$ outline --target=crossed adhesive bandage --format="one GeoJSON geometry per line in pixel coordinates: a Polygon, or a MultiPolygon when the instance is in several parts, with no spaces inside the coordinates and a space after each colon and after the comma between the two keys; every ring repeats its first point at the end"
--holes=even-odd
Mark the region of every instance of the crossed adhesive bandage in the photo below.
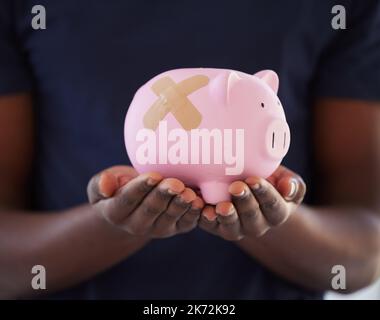
{"type": "Polygon", "coordinates": [[[207,85],[209,81],[209,77],[202,75],[195,75],[176,84],[170,77],[164,77],[158,80],[152,85],[152,89],[159,98],[152,105],[145,114],[143,119],[144,127],[149,129],[156,130],[160,121],[164,119],[168,113],[172,113],[172,114],[184,129],[188,131],[198,127],[202,119],[202,116],[195,106],[190,101],[187,96],[197,90],[207,85]]]}

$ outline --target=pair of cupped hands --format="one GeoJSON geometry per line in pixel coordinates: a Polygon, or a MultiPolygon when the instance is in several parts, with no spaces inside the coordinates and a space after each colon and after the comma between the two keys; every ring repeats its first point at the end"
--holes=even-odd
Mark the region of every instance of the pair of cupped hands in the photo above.
{"type": "Polygon", "coordinates": [[[260,237],[272,228],[284,223],[302,201],[306,191],[306,186],[301,177],[283,166],[279,167],[269,178],[249,177],[243,181],[236,181],[230,184],[229,189],[231,196],[231,201],[226,201],[213,205],[206,204],[202,198],[193,190],[176,178],[163,178],[158,172],[140,174],[131,166],[114,166],[99,173],[90,180],[87,190],[89,200],[93,207],[111,224],[122,229],[132,236],[144,236],[150,238],[164,238],[190,231],[198,226],[203,229],[226,240],[237,241],[247,236],[260,237]]]}

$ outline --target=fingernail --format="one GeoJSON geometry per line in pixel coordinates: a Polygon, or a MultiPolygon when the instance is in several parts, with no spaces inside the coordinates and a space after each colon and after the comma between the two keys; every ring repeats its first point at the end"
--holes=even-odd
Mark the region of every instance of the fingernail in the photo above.
{"type": "Polygon", "coordinates": [[[206,219],[207,220],[211,222],[215,221],[217,217],[215,216],[212,217],[212,218],[208,216],[205,214],[203,215],[206,219]]]}
{"type": "Polygon", "coordinates": [[[154,179],[150,177],[147,179],[147,183],[149,186],[153,186],[157,184],[158,182],[159,181],[154,179]]]}
{"type": "Polygon", "coordinates": [[[97,184],[98,182],[98,189],[101,196],[105,198],[107,198],[111,195],[109,195],[102,190],[101,189],[102,183],[103,185],[102,180],[104,179],[105,175],[103,174],[101,174],[99,178],[97,184]]]}
{"type": "Polygon", "coordinates": [[[191,200],[186,200],[182,195],[178,195],[180,196],[177,196],[177,200],[181,202],[182,203],[186,203],[187,204],[191,202],[191,200]]]}
{"type": "Polygon", "coordinates": [[[235,211],[234,207],[231,207],[228,212],[225,216],[229,216],[235,213],[235,211]]]}
{"type": "Polygon", "coordinates": [[[105,193],[101,191],[100,190],[100,195],[105,198],[108,198],[110,196],[105,193]]]}
{"type": "Polygon", "coordinates": [[[167,189],[167,192],[171,195],[178,195],[178,192],[175,192],[175,191],[171,189],[167,189]]]}
{"type": "Polygon", "coordinates": [[[255,183],[254,186],[253,184],[251,188],[254,190],[259,190],[260,188],[260,184],[259,183],[255,183]]]}
{"type": "Polygon", "coordinates": [[[210,207],[206,207],[202,214],[202,216],[206,218],[206,220],[212,222],[210,221],[215,221],[217,217],[213,212],[212,208],[210,207]]]}
{"type": "Polygon", "coordinates": [[[203,208],[203,203],[200,201],[195,200],[195,201],[192,202],[192,204],[191,209],[193,210],[197,210],[197,211],[203,208]]]}
{"type": "Polygon", "coordinates": [[[294,197],[296,193],[298,188],[298,184],[296,180],[295,179],[291,179],[290,182],[291,187],[289,193],[286,198],[289,200],[290,200],[294,197]]]}
{"type": "MultiPolygon", "coordinates": [[[[215,208],[217,214],[223,216],[228,216],[234,213],[235,211],[234,206],[230,205],[227,212],[224,212],[227,210],[221,210],[221,208],[217,206],[216,209],[215,208]]],[[[226,209],[225,206],[224,209],[226,209]]]]}
{"type": "Polygon", "coordinates": [[[235,197],[241,197],[245,195],[245,189],[244,189],[239,193],[233,193],[231,194],[235,197]]]}
{"type": "Polygon", "coordinates": [[[196,211],[200,210],[202,207],[200,207],[194,204],[192,204],[191,209],[191,210],[196,211]]]}

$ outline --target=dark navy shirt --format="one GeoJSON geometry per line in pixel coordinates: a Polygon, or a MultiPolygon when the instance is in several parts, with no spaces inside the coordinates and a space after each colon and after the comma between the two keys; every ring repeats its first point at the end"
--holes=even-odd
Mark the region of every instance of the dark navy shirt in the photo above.
{"type": "MultiPolygon", "coordinates": [[[[313,100],[322,97],[338,97],[361,99],[380,99],[380,14],[378,1],[338,1],[346,7],[347,25],[346,30],[334,30],[331,25],[333,1],[233,1],[75,0],[0,0],[0,95],[32,90],[35,98],[36,134],[36,155],[32,186],[34,209],[52,211],[64,209],[86,202],[86,185],[92,175],[109,166],[117,164],[129,164],[123,141],[123,123],[128,106],[136,90],[153,76],[170,69],[188,67],[210,67],[236,69],[252,74],[263,69],[274,69],[280,76],[279,95],[283,103],[292,134],[291,148],[283,163],[303,176],[313,191],[313,148],[310,134],[313,100]],[[47,30],[35,30],[31,27],[32,7],[37,4],[45,6],[47,15],[47,30]]],[[[191,298],[295,299],[320,297],[320,293],[308,291],[281,278],[242,251],[234,244],[196,229],[190,233],[162,240],[155,240],[131,257],[86,282],[51,296],[57,298],[191,298]]],[[[309,192],[308,202],[313,201],[313,193],[309,192]]]]}

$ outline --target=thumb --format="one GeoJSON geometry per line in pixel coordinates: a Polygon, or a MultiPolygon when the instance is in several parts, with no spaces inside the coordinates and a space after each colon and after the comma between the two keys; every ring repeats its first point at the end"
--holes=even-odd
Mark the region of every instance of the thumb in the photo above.
{"type": "Polygon", "coordinates": [[[306,186],[303,180],[298,176],[287,176],[280,179],[277,184],[277,189],[282,196],[283,196],[285,200],[293,202],[298,204],[301,203],[305,195],[306,191],[306,186]]]}

